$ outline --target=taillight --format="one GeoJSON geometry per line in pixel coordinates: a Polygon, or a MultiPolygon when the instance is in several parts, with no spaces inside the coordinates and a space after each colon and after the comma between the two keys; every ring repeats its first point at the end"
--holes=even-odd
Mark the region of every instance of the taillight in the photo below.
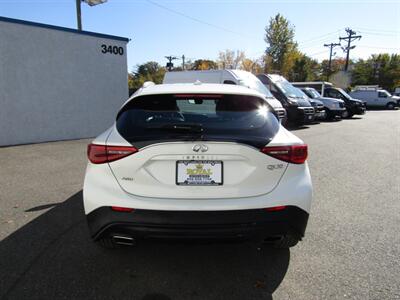
{"type": "Polygon", "coordinates": [[[89,144],[87,150],[88,159],[95,164],[100,164],[115,161],[130,155],[139,151],[137,148],[129,146],[109,146],[103,145],[89,144]]]}
{"type": "Polygon", "coordinates": [[[270,212],[277,211],[281,211],[286,209],[286,206],[277,206],[273,207],[265,208],[265,210],[270,212]]]}
{"type": "Polygon", "coordinates": [[[281,160],[284,161],[296,164],[301,164],[305,162],[307,158],[308,153],[308,149],[307,145],[303,144],[303,145],[278,146],[268,146],[261,149],[261,153],[262,152],[270,156],[281,160]]]}
{"type": "Polygon", "coordinates": [[[133,212],[134,210],[133,208],[121,207],[117,206],[113,206],[110,208],[114,211],[121,212],[133,212]]]}

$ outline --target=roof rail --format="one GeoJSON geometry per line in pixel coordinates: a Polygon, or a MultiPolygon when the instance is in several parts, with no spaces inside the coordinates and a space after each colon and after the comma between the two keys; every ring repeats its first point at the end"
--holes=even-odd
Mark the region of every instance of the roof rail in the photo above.
{"type": "Polygon", "coordinates": [[[378,85],[358,85],[354,87],[353,91],[375,91],[381,89],[378,85]]]}

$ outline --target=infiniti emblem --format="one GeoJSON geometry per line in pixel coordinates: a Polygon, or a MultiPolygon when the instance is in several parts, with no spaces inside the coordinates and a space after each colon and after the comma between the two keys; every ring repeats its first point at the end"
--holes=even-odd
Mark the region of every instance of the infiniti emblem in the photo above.
{"type": "Polygon", "coordinates": [[[199,152],[199,151],[203,152],[207,152],[208,151],[208,147],[206,145],[202,144],[202,145],[197,144],[193,146],[192,149],[195,152],[199,152]]]}

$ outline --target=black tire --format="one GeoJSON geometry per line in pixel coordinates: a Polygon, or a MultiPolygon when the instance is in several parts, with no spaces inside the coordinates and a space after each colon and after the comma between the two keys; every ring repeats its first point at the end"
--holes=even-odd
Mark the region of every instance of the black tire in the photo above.
{"type": "Polygon", "coordinates": [[[277,241],[272,244],[273,247],[279,249],[286,249],[295,246],[299,241],[298,239],[290,235],[286,236],[285,236],[281,239],[277,241]]]}
{"type": "Polygon", "coordinates": [[[111,237],[104,237],[97,240],[97,244],[103,248],[109,249],[113,249],[116,248],[116,245],[111,237]]]}
{"type": "Polygon", "coordinates": [[[395,104],[391,102],[389,102],[390,103],[387,103],[386,107],[388,108],[386,109],[393,110],[395,108],[395,104]]]}
{"type": "Polygon", "coordinates": [[[348,119],[353,117],[354,113],[351,112],[346,109],[343,113],[342,116],[342,118],[346,118],[348,119]]]}
{"type": "Polygon", "coordinates": [[[326,110],[326,116],[325,120],[330,121],[332,121],[335,117],[330,110],[326,110]]]}

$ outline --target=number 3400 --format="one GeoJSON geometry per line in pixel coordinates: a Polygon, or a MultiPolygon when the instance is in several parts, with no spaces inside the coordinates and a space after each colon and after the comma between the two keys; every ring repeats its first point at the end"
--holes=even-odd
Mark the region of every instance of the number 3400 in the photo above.
{"type": "Polygon", "coordinates": [[[109,45],[102,44],[101,47],[102,48],[101,52],[105,54],[108,53],[116,55],[122,55],[124,54],[124,50],[123,47],[121,47],[109,45]]]}

